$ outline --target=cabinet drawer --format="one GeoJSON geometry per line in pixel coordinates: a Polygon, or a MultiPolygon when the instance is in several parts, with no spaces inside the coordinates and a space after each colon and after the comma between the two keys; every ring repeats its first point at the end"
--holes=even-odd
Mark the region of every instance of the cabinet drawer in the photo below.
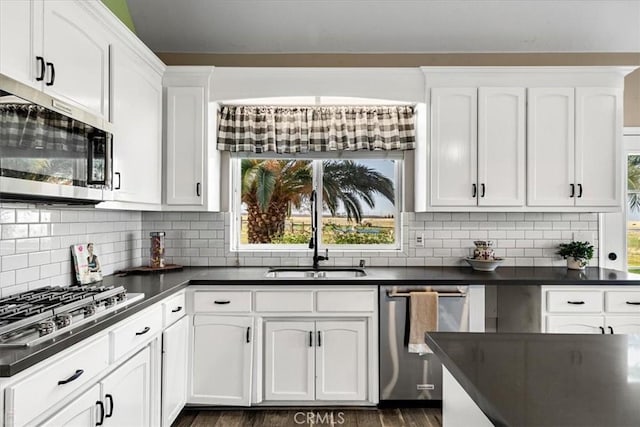
{"type": "Polygon", "coordinates": [[[251,291],[204,291],[194,293],[194,312],[251,312],[251,291]]]}
{"type": "Polygon", "coordinates": [[[602,312],[603,306],[603,297],[601,291],[587,291],[578,290],[574,291],[547,291],[547,306],[546,308],[548,312],[575,312],[586,313],[584,312],[597,313],[602,312]]]}
{"type": "Polygon", "coordinates": [[[186,293],[182,292],[172,297],[163,303],[164,319],[164,327],[166,328],[185,315],[186,311],[186,299],[185,294],[186,293]]]}
{"type": "Polygon", "coordinates": [[[259,312],[313,312],[313,291],[257,291],[255,295],[255,309],[259,312]]]}
{"type": "Polygon", "coordinates": [[[117,360],[124,355],[134,349],[142,346],[162,330],[162,306],[156,305],[155,307],[132,319],[124,322],[123,325],[110,332],[111,342],[111,362],[117,360]]]}
{"type": "Polygon", "coordinates": [[[23,425],[53,406],[67,396],[87,383],[99,373],[108,367],[109,362],[108,358],[109,342],[107,335],[87,345],[82,344],[69,355],[54,362],[7,389],[6,398],[7,423],[17,426],[23,425]],[[63,384],[59,383],[65,380],[69,382],[63,384]],[[13,423],[10,421],[13,416],[13,423]]]}
{"type": "Polygon", "coordinates": [[[316,307],[318,312],[369,312],[375,310],[375,295],[374,291],[365,290],[367,291],[318,291],[316,307]]]}
{"type": "Polygon", "coordinates": [[[640,313],[640,291],[607,291],[605,294],[605,311],[613,313],[640,313]]]}

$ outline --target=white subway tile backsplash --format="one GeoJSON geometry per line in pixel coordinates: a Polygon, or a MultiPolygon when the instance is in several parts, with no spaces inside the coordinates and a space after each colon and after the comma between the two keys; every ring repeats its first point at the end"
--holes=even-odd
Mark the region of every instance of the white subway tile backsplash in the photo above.
{"type": "Polygon", "coordinates": [[[11,239],[24,238],[28,237],[28,224],[3,224],[1,234],[1,239],[11,239]]]}
{"type": "Polygon", "coordinates": [[[3,271],[15,270],[28,267],[28,254],[17,254],[15,255],[10,255],[2,257],[2,267],[3,271]]]}
{"type": "Polygon", "coordinates": [[[40,215],[38,210],[24,209],[17,209],[16,212],[16,222],[21,223],[38,223],[39,221],[40,215]]]}
{"type": "Polygon", "coordinates": [[[29,238],[27,239],[21,239],[15,240],[15,253],[24,253],[35,252],[40,250],[40,238],[29,238]]]}
{"type": "Polygon", "coordinates": [[[12,271],[5,271],[0,273],[0,290],[5,287],[7,286],[11,286],[15,284],[15,270],[10,270],[12,271]]]}
{"type": "Polygon", "coordinates": [[[82,242],[94,242],[105,275],[112,274],[115,270],[142,264],[141,243],[142,216],[140,212],[125,212],[75,208],[71,209],[57,208],[40,209],[35,205],[19,204],[11,205],[4,203],[0,212],[0,218],[3,222],[0,234],[0,265],[3,272],[0,275],[0,295],[7,295],[24,290],[47,285],[67,285],[73,283],[72,266],[70,245],[82,242]]]}
{"type": "Polygon", "coordinates": [[[29,224],[29,237],[39,237],[48,236],[49,234],[49,224],[29,224]]]}
{"type": "Polygon", "coordinates": [[[0,257],[2,256],[15,254],[16,250],[16,241],[14,240],[0,240],[0,257]]]}
{"type": "Polygon", "coordinates": [[[26,283],[27,282],[34,281],[40,278],[40,268],[36,266],[37,267],[31,267],[23,269],[16,270],[16,284],[26,283]]]}
{"type": "Polygon", "coordinates": [[[7,209],[3,208],[1,209],[0,210],[0,224],[7,224],[14,223],[15,221],[15,210],[13,209],[7,209]]]}
{"type": "Polygon", "coordinates": [[[50,263],[50,252],[48,251],[43,251],[41,252],[37,252],[29,253],[29,266],[39,266],[45,264],[50,263]]]}
{"type": "MultiPolygon", "coordinates": [[[[496,254],[506,257],[504,265],[519,266],[534,266],[534,259],[540,265],[563,265],[564,261],[554,253],[559,242],[572,240],[574,232],[591,232],[595,239],[597,227],[597,214],[533,213],[474,212],[446,213],[410,213],[403,213],[402,250],[387,252],[354,252],[331,251],[329,261],[324,265],[355,265],[360,258],[367,257],[369,266],[424,265],[428,266],[461,265],[462,258],[472,255],[473,240],[495,240],[496,254]],[[424,235],[424,247],[415,247],[416,231],[424,235]]],[[[166,241],[168,261],[188,265],[245,265],[249,266],[310,265],[310,251],[289,252],[284,255],[279,252],[229,252],[231,215],[227,213],[216,213],[142,212],[141,218],[143,238],[138,242],[148,249],[147,235],[149,231],[162,229],[167,231],[166,241]]],[[[593,243],[597,249],[598,242],[594,239],[593,243]]],[[[594,259],[591,265],[598,265],[594,259]]]]}

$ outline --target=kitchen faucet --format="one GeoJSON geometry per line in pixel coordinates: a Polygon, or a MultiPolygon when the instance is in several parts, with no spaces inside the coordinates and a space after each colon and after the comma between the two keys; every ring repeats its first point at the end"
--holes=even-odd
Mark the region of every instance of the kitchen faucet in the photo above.
{"type": "Polygon", "coordinates": [[[317,194],[316,190],[312,190],[310,198],[311,206],[311,220],[312,234],[309,243],[309,249],[314,249],[313,258],[313,269],[319,269],[319,261],[329,260],[328,249],[325,249],[325,256],[318,256],[318,248],[319,244],[318,239],[318,219],[317,198],[317,194]]]}

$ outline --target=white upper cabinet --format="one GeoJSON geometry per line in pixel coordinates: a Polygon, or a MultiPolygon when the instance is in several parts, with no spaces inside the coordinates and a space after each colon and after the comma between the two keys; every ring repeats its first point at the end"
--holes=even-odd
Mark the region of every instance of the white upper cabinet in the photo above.
{"type": "Polygon", "coordinates": [[[215,147],[217,114],[216,105],[210,102],[210,90],[213,67],[168,67],[164,77],[166,118],[165,149],[165,204],[163,208],[167,210],[220,211],[220,154],[215,147]]]}
{"type": "Polygon", "coordinates": [[[615,206],[621,203],[621,187],[622,183],[620,175],[622,156],[621,150],[622,126],[622,103],[623,97],[622,90],[618,88],[576,88],[576,111],[575,178],[578,194],[575,199],[576,206],[615,206]]]}
{"type": "Polygon", "coordinates": [[[478,181],[477,198],[479,206],[523,206],[525,202],[525,113],[526,107],[525,100],[526,96],[524,88],[497,88],[481,87],[478,93],[478,181]]]}
{"type": "Polygon", "coordinates": [[[101,117],[108,117],[109,54],[109,41],[104,27],[89,11],[83,1],[37,0],[3,0],[0,5],[0,71],[8,76],[45,92],[64,102],[74,105],[101,117]]]}
{"type": "Polygon", "coordinates": [[[613,212],[622,210],[623,183],[622,130],[624,77],[635,69],[631,67],[421,67],[425,77],[426,118],[419,115],[418,142],[415,153],[414,211],[563,212],[613,212]]]}
{"type": "Polygon", "coordinates": [[[529,92],[528,125],[528,205],[533,206],[559,206],[572,205],[576,191],[574,176],[575,141],[574,140],[575,105],[573,88],[530,88],[529,92]]]}
{"type": "Polygon", "coordinates": [[[109,55],[109,40],[102,26],[78,1],[48,1],[43,1],[44,6],[43,21],[43,30],[44,38],[42,55],[45,60],[45,92],[64,101],[69,102],[100,116],[106,117],[108,113],[109,55]]]}
{"type": "Polygon", "coordinates": [[[438,88],[431,90],[431,206],[523,206],[525,196],[525,88],[484,87],[480,88],[438,88]]]}
{"type": "Polygon", "coordinates": [[[476,204],[477,182],[477,88],[434,88],[431,93],[431,205],[436,206],[471,206],[476,204]]]}
{"type": "Polygon", "coordinates": [[[114,127],[113,158],[114,166],[113,199],[117,201],[154,204],[159,205],[161,201],[162,189],[162,76],[131,50],[123,44],[117,44],[113,47],[112,84],[112,122],[114,127]]]}
{"type": "Polygon", "coordinates": [[[0,4],[0,73],[33,87],[41,89],[43,84],[45,63],[41,55],[42,45],[42,2],[18,0],[2,0],[0,4]]]}
{"type": "Polygon", "coordinates": [[[621,207],[621,181],[622,92],[620,88],[579,87],[575,88],[529,88],[528,136],[528,206],[583,207],[621,207]]]}
{"type": "Polygon", "coordinates": [[[204,161],[204,129],[206,106],[205,87],[168,87],[167,92],[167,175],[167,204],[174,205],[190,205],[199,206],[203,205],[202,187],[204,183],[203,167],[204,161]]]}

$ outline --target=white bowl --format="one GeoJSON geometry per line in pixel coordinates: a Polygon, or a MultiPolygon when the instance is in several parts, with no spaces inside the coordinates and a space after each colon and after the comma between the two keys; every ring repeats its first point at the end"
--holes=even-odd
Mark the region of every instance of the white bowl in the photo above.
{"type": "Polygon", "coordinates": [[[471,265],[474,270],[481,271],[494,271],[504,260],[504,258],[499,258],[497,257],[492,259],[470,258],[466,257],[465,261],[471,265]]]}

